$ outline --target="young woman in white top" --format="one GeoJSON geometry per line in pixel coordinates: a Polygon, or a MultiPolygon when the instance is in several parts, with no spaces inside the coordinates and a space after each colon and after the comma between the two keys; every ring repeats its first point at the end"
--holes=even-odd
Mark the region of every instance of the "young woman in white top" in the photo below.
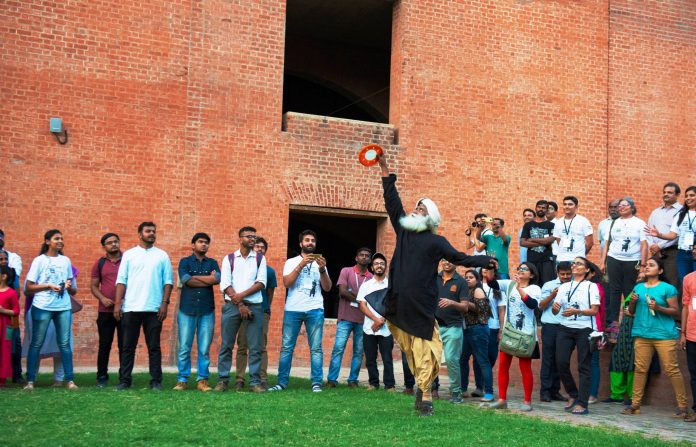
{"type": "Polygon", "coordinates": [[[583,415],[588,414],[588,403],[592,379],[591,374],[591,356],[589,336],[597,328],[594,320],[601,304],[598,286],[589,280],[592,273],[590,261],[583,257],[576,257],[572,264],[572,271],[573,279],[569,282],[560,285],[552,306],[552,313],[562,316],[556,339],[556,358],[558,373],[565,389],[569,395],[569,402],[565,409],[576,415],[583,415]],[[577,362],[580,380],[578,388],[570,370],[570,360],[573,350],[577,350],[577,362]]]}
{"type": "Polygon", "coordinates": [[[614,322],[618,326],[620,304],[622,296],[628,296],[636,282],[640,268],[644,268],[648,255],[648,246],[644,230],[646,223],[635,216],[636,208],[633,199],[626,197],[619,201],[618,210],[620,217],[612,223],[608,238],[611,242],[603,245],[599,264],[603,274],[607,271],[609,278],[609,295],[607,310],[607,322],[614,322]]]}
{"type": "Polygon", "coordinates": [[[673,240],[678,238],[677,251],[677,259],[676,259],[680,283],[683,282],[684,277],[690,273],[696,271],[696,256],[692,253],[693,248],[696,244],[696,186],[690,186],[685,191],[685,201],[684,206],[675,217],[669,232],[665,233],[660,233],[655,226],[650,227],[646,227],[646,232],[651,236],[667,240],[673,240]]]}

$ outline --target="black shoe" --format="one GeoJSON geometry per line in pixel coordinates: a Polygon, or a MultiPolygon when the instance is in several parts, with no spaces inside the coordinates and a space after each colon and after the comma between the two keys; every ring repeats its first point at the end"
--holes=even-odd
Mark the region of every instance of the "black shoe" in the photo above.
{"type": "Polygon", "coordinates": [[[540,401],[543,402],[551,402],[552,400],[550,395],[541,395],[540,397],[540,401]]]}
{"type": "Polygon", "coordinates": [[[162,386],[160,382],[152,382],[150,385],[150,389],[154,391],[162,391],[162,386]]]}
{"type": "Polygon", "coordinates": [[[482,397],[484,396],[484,392],[480,389],[475,389],[471,394],[472,397],[482,397]]]}
{"type": "Polygon", "coordinates": [[[12,383],[14,383],[20,385],[26,384],[26,382],[24,378],[20,376],[20,377],[12,379],[12,383]]]}
{"type": "Polygon", "coordinates": [[[100,389],[106,388],[108,384],[108,382],[103,380],[101,380],[97,382],[96,387],[100,389]]]}
{"type": "Polygon", "coordinates": [[[601,403],[623,403],[623,399],[616,399],[609,397],[601,401],[601,403]]]}
{"type": "Polygon", "coordinates": [[[422,401],[420,407],[419,412],[419,416],[424,417],[432,416],[433,414],[433,406],[431,401],[422,401]]]}
{"type": "Polygon", "coordinates": [[[568,400],[568,398],[564,396],[559,392],[555,392],[557,393],[552,393],[550,397],[552,401],[560,401],[567,402],[568,400]]]}
{"type": "Polygon", "coordinates": [[[416,391],[415,408],[418,411],[420,411],[421,405],[423,401],[422,400],[423,396],[423,392],[419,389],[416,391]]]}
{"type": "Polygon", "coordinates": [[[120,383],[115,387],[115,391],[125,391],[130,389],[131,387],[131,385],[124,383],[120,383]]]}

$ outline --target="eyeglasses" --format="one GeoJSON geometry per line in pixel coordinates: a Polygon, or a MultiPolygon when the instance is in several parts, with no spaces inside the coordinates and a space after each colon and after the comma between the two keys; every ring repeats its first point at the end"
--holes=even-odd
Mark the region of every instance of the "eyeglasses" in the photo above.
{"type": "Polygon", "coordinates": [[[583,262],[575,261],[571,263],[571,265],[578,266],[583,266],[583,267],[587,265],[583,262]]]}
{"type": "Polygon", "coordinates": [[[386,266],[386,263],[384,262],[372,262],[372,266],[374,267],[379,266],[386,266]]]}
{"type": "Polygon", "coordinates": [[[240,237],[245,238],[246,238],[250,240],[256,240],[257,238],[257,236],[255,235],[245,235],[240,237]]]}
{"type": "Polygon", "coordinates": [[[523,267],[518,267],[516,270],[519,272],[528,272],[531,270],[527,267],[521,266],[523,267]]]}

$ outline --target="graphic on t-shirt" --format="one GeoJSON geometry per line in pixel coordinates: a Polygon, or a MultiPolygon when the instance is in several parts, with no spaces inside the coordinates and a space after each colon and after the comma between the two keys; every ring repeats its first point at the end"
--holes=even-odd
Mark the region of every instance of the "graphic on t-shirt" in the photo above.
{"type": "Polygon", "coordinates": [[[621,247],[621,251],[626,252],[628,251],[629,246],[631,242],[631,240],[627,237],[623,242],[621,247]]]}
{"type": "MultiPolygon", "coordinates": [[[[530,227],[530,238],[544,238],[549,237],[550,233],[548,229],[540,227],[530,227]]],[[[547,248],[547,246],[538,246],[536,247],[530,248],[530,250],[539,253],[543,253],[547,248]]]]}
{"type": "MultiPolygon", "coordinates": [[[[580,308],[579,304],[575,302],[568,304],[568,307],[579,310],[580,308]]],[[[579,315],[575,314],[573,319],[576,320],[577,320],[578,316],[579,315]]]]}
{"type": "Polygon", "coordinates": [[[515,324],[515,328],[521,331],[524,327],[525,314],[523,312],[519,312],[516,316],[515,324]]]}

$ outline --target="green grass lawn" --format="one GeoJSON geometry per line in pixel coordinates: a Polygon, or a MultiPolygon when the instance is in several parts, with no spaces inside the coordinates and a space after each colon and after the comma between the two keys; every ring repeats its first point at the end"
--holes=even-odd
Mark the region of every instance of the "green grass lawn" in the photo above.
{"type": "Polygon", "coordinates": [[[455,406],[443,400],[435,403],[435,416],[420,419],[413,410],[413,397],[381,391],[370,392],[365,389],[354,390],[343,386],[316,394],[311,392],[309,380],[293,379],[287,391],[257,395],[249,392],[203,393],[193,390],[177,392],[171,390],[177,378],[172,374],[165,375],[165,390],[158,393],[147,389],[149,375],[136,374],[132,390],[116,393],[112,387],[101,390],[94,388],[94,374],[80,374],[75,378],[81,390],[52,389],[50,376],[42,374],[37,389],[30,393],[13,387],[1,390],[0,446],[157,445],[299,445],[362,446],[366,445],[449,446],[549,446],[558,447],[581,446],[647,446],[688,445],[643,438],[623,432],[594,427],[581,427],[545,421],[512,413],[481,410],[469,405],[455,406]]]}

